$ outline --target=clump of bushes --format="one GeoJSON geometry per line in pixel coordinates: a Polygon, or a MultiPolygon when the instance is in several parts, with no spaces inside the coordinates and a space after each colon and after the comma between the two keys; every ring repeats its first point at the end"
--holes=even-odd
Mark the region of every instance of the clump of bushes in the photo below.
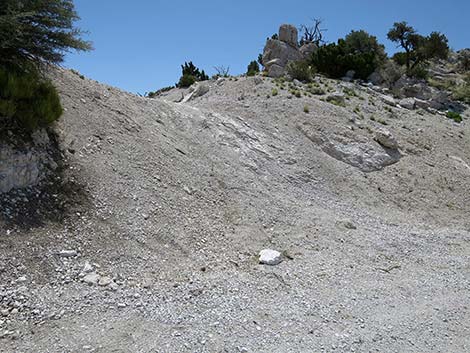
{"type": "Polygon", "coordinates": [[[258,62],[256,61],[251,61],[248,66],[247,69],[247,76],[254,76],[258,73],[260,72],[260,67],[258,62]]]}
{"type": "Polygon", "coordinates": [[[29,131],[33,131],[38,128],[45,127],[55,121],[61,116],[63,112],[58,94],[51,82],[40,77],[40,75],[36,70],[32,69],[28,72],[21,72],[12,70],[8,70],[0,67],[0,115],[12,121],[19,127],[29,131]]]}
{"type": "Polygon", "coordinates": [[[185,61],[184,65],[181,65],[182,71],[182,75],[179,81],[175,86],[182,88],[186,88],[198,81],[204,81],[209,79],[208,75],[202,70],[198,68],[190,61],[189,63],[185,61]]]}
{"type": "Polygon", "coordinates": [[[355,73],[355,77],[366,80],[376,69],[380,67],[386,58],[385,50],[383,45],[379,44],[376,37],[369,35],[366,31],[353,31],[343,39],[339,39],[337,43],[333,43],[321,46],[312,56],[311,62],[318,71],[332,78],[342,78],[348,71],[353,70],[355,73]]]}
{"type": "Polygon", "coordinates": [[[288,74],[292,79],[296,79],[303,82],[311,82],[315,74],[315,70],[313,66],[309,62],[305,61],[297,61],[295,62],[293,61],[288,63],[286,70],[288,74]]]}

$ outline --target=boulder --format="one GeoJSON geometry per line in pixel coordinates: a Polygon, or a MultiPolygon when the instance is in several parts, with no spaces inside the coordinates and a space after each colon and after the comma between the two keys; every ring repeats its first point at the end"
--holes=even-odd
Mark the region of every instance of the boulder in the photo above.
{"type": "Polygon", "coordinates": [[[381,145],[386,148],[394,149],[398,149],[398,143],[394,136],[393,136],[391,132],[385,129],[379,129],[375,132],[375,136],[374,139],[381,145]]]}
{"type": "Polygon", "coordinates": [[[280,26],[279,31],[279,40],[295,48],[299,47],[298,46],[298,32],[296,27],[292,25],[288,24],[284,24],[280,26]]]}
{"type": "Polygon", "coordinates": [[[415,99],[413,98],[404,98],[406,99],[402,99],[399,101],[399,105],[404,108],[407,109],[411,110],[415,109],[415,99]]]}
{"type": "Polygon", "coordinates": [[[393,97],[386,95],[382,95],[381,98],[384,103],[391,106],[395,107],[397,105],[396,101],[393,97]]]}
{"type": "Polygon", "coordinates": [[[209,92],[210,88],[208,84],[202,82],[198,82],[191,86],[189,91],[191,92],[189,95],[184,98],[182,102],[187,102],[194,99],[202,96],[209,92]]]}
{"type": "Polygon", "coordinates": [[[268,74],[269,77],[276,78],[284,76],[285,72],[285,68],[279,65],[275,65],[277,64],[273,65],[272,65],[267,68],[268,74]]]}
{"type": "Polygon", "coordinates": [[[377,86],[384,82],[382,75],[379,72],[375,71],[368,77],[368,82],[370,82],[374,85],[377,86]]]}
{"type": "Polygon", "coordinates": [[[263,62],[268,69],[270,65],[275,64],[285,67],[289,61],[297,61],[302,59],[302,56],[298,49],[295,48],[279,40],[271,39],[267,41],[267,42],[263,52],[263,62]],[[273,60],[278,60],[274,63],[273,60]]]}
{"type": "MultiPolygon", "coordinates": [[[[297,29],[291,25],[282,25],[279,30],[279,39],[268,39],[265,46],[263,53],[262,61],[270,77],[279,77],[285,75],[285,68],[288,63],[292,61],[299,61],[304,59],[304,55],[299,51],[297,43],[298,37],[297,29]]],[[[303,49],[313,50],[311,47],[303,49]]]]}
{"type": "Polygon", "coordinates": [[[312,54],[316,52],[318,49],[317,45],[314,43],[307,43],[300,47],[299,51],[303,57],[305,59],[309,58],[312,54]]]}

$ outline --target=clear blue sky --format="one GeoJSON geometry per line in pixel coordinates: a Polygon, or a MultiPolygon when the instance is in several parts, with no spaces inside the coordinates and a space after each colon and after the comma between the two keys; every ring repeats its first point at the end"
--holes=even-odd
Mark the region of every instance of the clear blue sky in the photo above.
{"type": "Polygon", "coordinates": [[[136,93],[142,93],[175,84],[181,73],[180,65],[185,61],[193,60],[194,64],[210,74],[214,73],[213,66],[230,66],[230,74],[245,73],[247,64],[261,53],[266,39],[278,30],[279,24],[288,23],[297,25],[308,23],[314,18],[322,18],[327,29],[326,40],[331,42],[343,37],[353,29],[363,29],[378,37],[390,53],[395,51],[395,45],[386,39],[387,30],[397,21],[408,21],[423,35],[435,30],[447,34],[451,48],[458,50],[470,46],[470,0],[327,0],[320,1],[310,0],[270,1],[238,0],[231,1],[201,0],[197,1],[123,0],[74,0],[77,10],[82,19],[77,25],[88,32],[87,38],[93,42],[95,50],[89,53],[68,54],[64,66],[76,69],[88,77],[136,93]]]}

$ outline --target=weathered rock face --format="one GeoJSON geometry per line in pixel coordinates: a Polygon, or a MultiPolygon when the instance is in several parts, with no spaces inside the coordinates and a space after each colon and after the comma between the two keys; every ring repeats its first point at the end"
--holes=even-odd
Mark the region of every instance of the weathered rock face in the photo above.
{"type": "Polygon", "coordinates": [[[264,49],[263,56],[263,61],[264,65],[268,68],[274,64],[285,67],[289,61],[297,61],[302,59],[302,55],[298,49],[286,43],[279,40],[271,39],[268,40],[264,49]],[[274,59],[277,62],[273,62],[274,59]]]}
{"type": "Polygon", "coordinates": [[[319,49],[315,43],[307,43],[300,47],[299,51],[304,58],[308,58],[309,57],[319,49]]]}
{"type": "Polygon", "coordinates": [[[280,26],[279,31],[279,40],[295,48],[299,47],[298,46],[298,32],[296,27],[288,24],[284,24],[280,26]]]}
{"type": "Polygon", "coordinates": [[[37,132],[33,137],[33,142],[27,144],[21,149],[16,148],[11,143],[0,142],[0,193],[4,193],[16,188],[24,188],[38,184],[46,175],[47,171],[50,166],[56,166],[47,152],[47,147],[50,142],[45,132],[37,132]]]}
{"type": "Polygon", "coordinates": [[[279,39],[269,39],[266,44],[263,53],[263,63],[270,77],[279,77],[285,75],[285,68],[290,61],[299,61],[308,57],[318,48],[314,43],[308,43],[304,45],[299,49],[298,46],[298,33],[295,27],[291,25],[282,25],[279,30],[279,39]]]}

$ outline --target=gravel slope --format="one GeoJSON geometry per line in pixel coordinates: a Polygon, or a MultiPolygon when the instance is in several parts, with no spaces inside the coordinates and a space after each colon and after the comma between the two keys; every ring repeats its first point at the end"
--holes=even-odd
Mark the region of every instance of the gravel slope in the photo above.
{"type": "MultiPolygon", "coordinates": [[[[158,99],[145,99],[59,69],[53,76],[60,90],[66,111],[57,128],[65,165],[60,185],[73,182],[73,188],[57,187],[55,198],[68,200],[60,216],[40,219],[42,224],[31,225],[0,219],[0,352],[461,352],[470,351],[470,266],[470,150],[468,112],[464,113],[464,123],[456,124],[441,115],[389,106],[380,94],[370,88],[323,79],[318,85],[327,92],[348,91],[344,107],[326,102],[326,95],[309,96],[306,86],[298,85],[303,97],[297,98],[268,78],[242,78],[211,81],[209,93],[185,103],[175,103],[185,91],[175,90],[158,99]],[[381,127],[391,131],[400,145],[401,161],[368,174],[325,153],[320,142],[325,138],[347,145],[362,143],[379,149],[373,133],[381,127]],[[266,247],[283,252],[284,262],[274,267],[258,265],[257,254],[266,247]]],[[[32,190],[21,196],[34,200],[32,190]]]]}

